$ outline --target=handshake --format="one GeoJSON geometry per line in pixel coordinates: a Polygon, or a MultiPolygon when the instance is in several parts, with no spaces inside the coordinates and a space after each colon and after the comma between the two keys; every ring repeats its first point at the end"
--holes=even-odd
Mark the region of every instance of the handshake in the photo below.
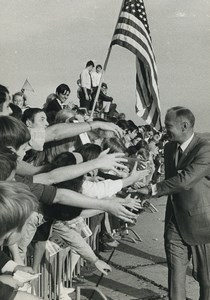
{"type": "Polygon", "coordinates": [[[131,187],[128,190],[129,193],[135,193],[145,195],[146,198],[148,198],[152,197],[152,188],[150,184],[146,186],[140,187],[139,188],[138,184],[139,183],[135,184],[131,187]]]}
{"type": "Polygon", "coordinates": [[[152,186],[150,185],[145,186],[141,187],[137,187],[136,188],[135,183],[132,187],[128,188],[127,192],[129,192],[132,196],[132,194],[136,196],[133,197],[137,197],[141,199],[141,204],[143,211],[148,211],[154,213],[154,212],[158,212],[157,208],[149,201],[148,201],[152,196],[152,186]],[[140,194],[142,195],[139,195],[140,194]]]}

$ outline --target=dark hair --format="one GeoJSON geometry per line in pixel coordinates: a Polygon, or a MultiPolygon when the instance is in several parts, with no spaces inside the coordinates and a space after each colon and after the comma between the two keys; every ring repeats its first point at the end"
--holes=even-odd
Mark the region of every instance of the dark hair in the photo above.
{"type": "Polygon", "coordinates": [[[173,107],[168,110],[167,109],[167,113],[174,112],[177,118],[181,118],[183,117],[187,119],[190,123],[190,124],[193,129],[195,122],[195,117],[193,113],[187,108],[180,106],[177,106],[173,107]]]}
{"type": "Polygon", "coordinates": [[[93,66],[94,67],[95,66],[93,61],[91,60],[86,63],[86,67],[93,66]]]}
{"type": "Polygon", "coordinates": [[[21,120],[22,116],[22,111],[20,107],[11,102],[9,105],[12,111],[12,113],[13,114],[9,115],[19,120],[21,120]]]}
{"type": "Polygon", "coordinates": [[[101,151],[101,147],[99,145],[90,143],[87,143],[77,148],[75,151],[76,152],[81,154],[84,162],[97,158],[100,155],[101,151]]]}
{"type": "Polygon", "coordinates": [[[132,156],[136,154],[137,152],[137,148],[135,146],[131,146],[127,148],[127,152],[129,156],[132,156]]]}
{"type": "Polygon", "coordinates": [[[119,119],[121,120],[117,120],[119,121],[115,124],[118,125],[121,129],[126,130],[127,130],[129,126],[127,121],[123,119],[119,119]]]}
{"type": "Polygon", "coordinates": [[[99,68],[103,69],[102,68],[102,65],[98,64],[97,66],[96,64],[96,69],[99,68]]]}
{"type": "MultiPolygon", "coordinates": [[[[44,172],[48,172],[54,169],[62,167],[76,164],[76,159],[73,153],[69,152],[63,152],[56,156],[51,163],[44,168],[44,172]]],[[[67,181],[56,184],[57,187],[63,188],[67,188],[78,192],[80,191],[83,179],[83,176],[81,176],[67,181]]]]}
{"type": "Polygon", "coordinates": [[[11,175],[12,171],[16,169],[17,165],[17,157],[18,157],[16,153],[14,153],[11,149],[4,147],[2,148],[0,148],[0,171],[1,169],[0,176],[0,180],[3,181],[7,180],[10,175],[11,175]]]}
{"type": "Polygon", "coordinates": [[[28,129],[24,123],[10,116],[0,116],[0,138],[1,142],[5,147],[10,146],[12,146],[17,151],[20,147],[22,145],[29,141],[31,137],[28,129]]]}
{"type": "Polygon", "coordinates": [[[2,111],[2,108],[3,104],[6,100],[6,94],[10,94],[9,93],[8,89],[4,86],[0,84],[0,111],[2,111]]]}
{"type": "Polygon", "coordinates": [[[128,127],[127,131],[129,132],[138,131],[138,127],[135,125],[133,121],[129,120],[127,121],[128,123],[128,127]]]}
{"type": "Polygon", "coordinates": [[[144,125],[144,126],[145,131],[149,132],[147,131],[153,131],[153,128],[149,125],[144,125]]]}
{"type": "Polygon", "coordinates": [[[142,133],[138,132],[135,137],[136,138],[134,139],[139,138],[143,139],[143,137],[142,133]]]}
{"type": "Polygon", "coordinates": [[[25,125],[26,123],[26,121],[29,120],[32,122],[34,122],[34,118],[37,113],[43,112],[43,110],[39,108],[29,108],[25,110],[22,116],[22,121],[25,125]]]}
{"type": "Polygon", "coordinates": [[[69,92],[70,94],[71,91],[68,85],[67,85],[63,83],[59,85],[56,89],[56,93],[59,94],[66,94],[64,93],[69,92]]]}
{"type": "Polygon", "coordinates": [[[106,83],[104,81],[101,85],[101,87],[107,89],[108,87],[106,83]]]}
{"type": "Polygon", "coordinates": [[[144,148],[147,150],[149,150],[149,148],[148,143],[144,140],[140,140],[135,146],[137,150],[141,150],[139,149],[144,148]]]}

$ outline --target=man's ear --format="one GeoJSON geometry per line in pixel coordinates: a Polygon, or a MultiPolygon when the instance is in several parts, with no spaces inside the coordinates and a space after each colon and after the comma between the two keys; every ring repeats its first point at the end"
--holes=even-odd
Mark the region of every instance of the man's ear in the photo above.
{"type": "Polygon", "coordinates": [[[183,124],[182,128],[183,126],[183,131],[185,131],[189,128],[189,124],[186,120],[185,122],[184,120],[183,124]]]}
{"type": "Polygon", "coordinates": [[[32,123],[28,118],[26,121],[26,126],[30,128],[32,128],[32,123]]]}

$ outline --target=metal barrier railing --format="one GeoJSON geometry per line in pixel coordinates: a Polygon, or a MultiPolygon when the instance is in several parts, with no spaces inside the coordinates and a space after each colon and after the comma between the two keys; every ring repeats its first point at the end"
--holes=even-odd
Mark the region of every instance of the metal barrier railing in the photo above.
{"type": "Polygon", "coordinates": [[[71,259],[72,251],[70,247],[63,249],[52,255],[47,249],[45,255],[43,258],[42,262],[40,266],[40,270],[41,276],[37,280],[32,282],[32,293],[44,299],[49,300],[59,299],[61,291],[64,287],[64,283],[66,288],[72,288],[72,277],[73,277],[71,269],[71,259]]]}

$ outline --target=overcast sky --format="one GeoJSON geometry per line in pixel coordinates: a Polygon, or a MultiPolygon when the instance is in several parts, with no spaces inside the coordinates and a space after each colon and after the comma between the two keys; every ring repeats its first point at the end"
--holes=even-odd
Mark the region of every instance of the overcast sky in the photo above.
{"type": "MultiPolygon", "coordinates": [[[[77,101],[76,92],[77,87],[76,82],[87,61],[91,59],[97,64],[103,64],[108,50],[121,5],[121,0],[1,0],[0,25],[0,83],[6,85],[12,93],[20,90],[27,77],[36,93],[27,93],[31,106],[42,106],[48,94],[52,93],[59,84],[63,82],[69,85],[72,91],[70,101],[77,101]]],[[[210,62],[209,58],[210,48],[210,0],[144,0],[156,57],[159,79],[160,100],[163,120],[165,112],[169,107],[176,105],[184,105],[192,109],[196,116],[196,131],[210,131],[210,103],[209,99],[210,91],[210,62]]],[[[113,46],[105,78],[109,88],[109,92],[113,97],[118,106],[118,110],[125,112],[128,119],[132,119],[139,124],[143,122],[134,114],[135,96],[135,62],[134,55],[128,51],[118,46],[113,46]]]]}

